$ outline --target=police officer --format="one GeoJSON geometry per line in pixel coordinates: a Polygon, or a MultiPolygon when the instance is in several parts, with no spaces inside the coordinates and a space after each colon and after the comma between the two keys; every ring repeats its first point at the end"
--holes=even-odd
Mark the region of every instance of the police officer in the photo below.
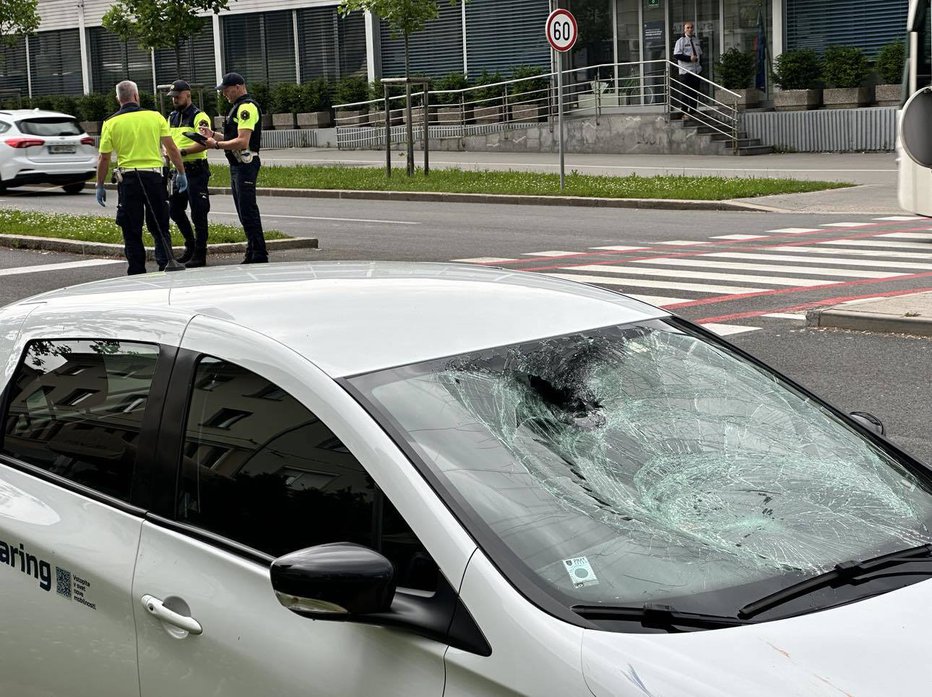
{"type": "Polygon", "coordinates": [[[243,76],[237,73],[228,73],[216,88],[232,106],[224,122],[223,134],[212,131],[209,127],[202,127],[199,132],[207,138],[207,147],[224,150],[231,169],[231,185],[235,206],[247,240],[247,249],[243,263],[264,263],[269,261],[256,196],[256,185],[260,164],[258,153],[261,145],[261,112],[259,106],[248,94],[243,76]]]}
{"type": "Polygon", "coordinates": [[[196,143],[186,136],[185,132],[198,132],[201,126],[210,127],[210,118],[192,102],[190,85],[185,80],[175,80],[167,94],[172,98],[174,109],[168,117],[170,135],[180,151],[188,182],[188,191],[179,191],[173,186],[169,201],[170,219],[176,223],[185,241],[185,252],[178,260],[189,268],[206,266],[208,233],[208,215],[210,208],[208,188],[210,173],[205,145],[196,143]],[[186,212],[189,202],[191,210],[191,221],[189,221],[186,212]],[[192,221],[194,229],[192,234],[192,221]]]}
{"type": "Polygon", "coordinates": [[[165,118],[157,112],[140,108],[137,84],[126,79],[116,85],[116,96],[121,108],[104,122],[100,138],[96,184],[96,201],[105,207],[106,195],[104,183],[110,164],[111,154],[114,150],[119,154],[115,174],[118,184],[118,204],[116,221],[122,230],[129,275],[146,273],[146,253],[142,238],[142,228],[146,211],[150,211],[158,229],[154,239],[159,259],[159,270],[185,268],[173,260],[169,232],[169,214],[164,191],[162,173],[162,147],[177,170],[176,186],[182,191],[187,189],[187,179],[180,153],[170,135],[165,118]]]}

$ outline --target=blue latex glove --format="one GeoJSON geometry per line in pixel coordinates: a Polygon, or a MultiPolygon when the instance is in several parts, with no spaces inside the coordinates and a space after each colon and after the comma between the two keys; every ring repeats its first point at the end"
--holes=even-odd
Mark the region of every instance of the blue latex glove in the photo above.
{"type": "Polygon", "coordinates": [[[96,185],[96,199],[97,203],[101,206],[105,206],[106,198],[106,191],[104,185],[96,185]]]}
{"type": "Polygon", "coordinates": [[[180,194],[188,189],[188,182],[186,174],[182,173],[177,173],[175,180],[175,185],[176,189],[180,194]]]}

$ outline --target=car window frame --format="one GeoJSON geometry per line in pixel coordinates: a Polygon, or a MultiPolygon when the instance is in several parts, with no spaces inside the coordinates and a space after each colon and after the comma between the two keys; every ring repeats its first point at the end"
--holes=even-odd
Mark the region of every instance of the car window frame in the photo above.
{"type": "MultiPolygon", "coordinates": [[[[131,476],[130,493],[128,500],[113,496],[5,453],[0,453],[0,464],[13,468],[60,487],[136,516],[144,516],[152,506],[151,487],[154,453],[158,451],[158,434],[166,396],[169,391],[177,348],[166,344],[136,339],[103,338],[90,336],[42,337],[33,336],[22,343],[15,366],[7,383],[0,394],[0,417],[6,418],[13,396],[13,377],[24,362],[29,346],[36,341],[117,341],[122,343],[147,344],[158,348],[158,354],[145,410],[140,426],[140,437],[136,462],[131,476]]],[[[5,434],[0,431],[0,446],[5,434]]]]}
{"type": "MultiPolygon", "coordinates": [[[[183,520],[178,517],[176,504],[183,477],[183,453],[187,435],[188,411],[191,405],[191,393],[195,386],[198,368],[204,357],[228,362],[250,372],[256,372],[232,358],[224,357],[223,351],[211,353],[179,347],[174,360],[171,383],[161,412],[174,418],[161,418],[159,441],[161,445],[151,473],[150,487],[153,505],[149,516],[149,520],[184,535],[268,567],[277,557],[220,533],[183,520]]],[[[392,501],[374,479],[363,461],[350,452],[372,479],[374,485],[388,502],[392,501]]],[[[332,431],[325,421],[297,396],[290,396],[306,409],[332,431]]],[[[431,561],[436,565],[439,578],[445,579],[439,565],[431,554],[431,561]]],[[[410,524],[397,507],[392,505],[410,529],[410,524]]],[[[425,543],[418,537],[420,544],[429,551],[425,543]]],[[[281,389],[277,382],[269,381],[281,389]]]]}
{"type": "MultiPolygon", "coordinates": [[[[432,465],[409,442],[397,420],[372,400],[352,381],[386,372],[389,368],[344,377],[336,380],[361,406],[405,455],[509,584],[526,599],[555,618],[585,629],[607,629],[609,624],[588,620],[572,611],[569,599],[540,581],[479,516],[475,515],[466,500],[456,491],[448,487],[432,465]]],[[[932,466],[923,463],[883,436],[868,428],[841,410],[760,360],[707,329],[675,315],[661,319],[632,322],[631,326],[661,322],[687,334],[699,338],[773,376],[787,387],[831,413],[932,488],[932,466]]],[[[627,631],[638,631],[632,625],[627,631]]],[[[777,617],[759,620],[771,621],[777,617]]],[[[432,362],[441,358],[417,363],[432,362]]]]}

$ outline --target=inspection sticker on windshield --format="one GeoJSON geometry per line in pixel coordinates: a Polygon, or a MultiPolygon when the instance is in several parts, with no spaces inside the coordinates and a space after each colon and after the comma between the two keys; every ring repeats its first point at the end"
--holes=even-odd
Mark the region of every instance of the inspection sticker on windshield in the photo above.
{"type": "Polygon", "coordinates": [[[587,558],[583,556],[575,558],[563,560],[564,565],[568,573],[575,588],[580,588],[592,585],[597,585],[599,582],[587,558]]]}

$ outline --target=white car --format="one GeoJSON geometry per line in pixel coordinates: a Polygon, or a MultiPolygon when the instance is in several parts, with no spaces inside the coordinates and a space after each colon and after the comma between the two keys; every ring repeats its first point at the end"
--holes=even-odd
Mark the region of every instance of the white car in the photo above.
{"type": "Polygon", "coordinates": [[[7,188],[24,185],[49,184],[61,186],[66,193],[76,194],[83,190],[86,180],[93,176],[95,172],[98,153],[94,138],[87,134],[75,117],[62,113],[50,111],[20,109],[16,110],[0,110],[0,193],[7,188]]]}
{"type": "Polygon", "coordinates": [[[0,694],[20,697],[463,696],[657,697],[826,696],[890,697],[927,694],[932,646],[932,474],[883,438],[873,420],[845,416],[702,328],[619,294],[544,276],[457,265],[374,263],[242,266],[110,280],[36,296],[0,309],[0,657],[0,694]]]}

